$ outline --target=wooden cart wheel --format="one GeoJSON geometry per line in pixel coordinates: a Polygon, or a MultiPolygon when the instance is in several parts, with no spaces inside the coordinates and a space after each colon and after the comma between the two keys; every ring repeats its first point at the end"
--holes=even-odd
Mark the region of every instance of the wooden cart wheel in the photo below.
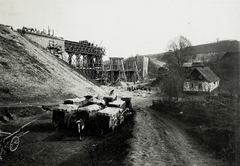
{"type": "Polygon", "coordinates": [[[75,123],[76,119],[75,121],[76,118],[73,116],[69,116],[67,122],[67,127],[68,129],[72,128],[75,123]]]}
{"type": "Polygon", "coordinates": [[[52,123],[56,130],[58,130],[60,125],[59,122],[54,122],[52,123]]]}
{"type": "Polygon", "coordinates": [[[16,151],[19,145],[20,141],[18,136],[13,136],[9,143],[8,148],[9,151],[12,152],[16,151]]]}

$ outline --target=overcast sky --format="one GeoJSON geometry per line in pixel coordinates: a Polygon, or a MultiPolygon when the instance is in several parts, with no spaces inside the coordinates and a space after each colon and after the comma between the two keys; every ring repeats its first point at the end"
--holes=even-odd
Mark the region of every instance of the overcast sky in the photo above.
{"type": "Polygon", "coordinates": [[[69,40],[77,41],[82,40],[86,40],[102,46],[106,48],[106,54],[109,58],[113,56],[122,57],[134,56],[137,54],[153,54],[167,51],[167,46],[171,40],[181,35],[187,38],[195,45],[215,42],[218,37],[221,40],[240,40],[240,0],[144,0],[0,0],[0,23],[10,25],[15,29],[20,28],[24,26],[39,29],[39,30],[48,29],[48,26],[55,31],[56,36],[69,40]]]}

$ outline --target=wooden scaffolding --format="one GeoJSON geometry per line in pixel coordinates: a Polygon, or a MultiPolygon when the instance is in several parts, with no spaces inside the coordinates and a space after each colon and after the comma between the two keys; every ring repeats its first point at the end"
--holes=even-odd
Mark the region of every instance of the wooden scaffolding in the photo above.
{"type": "Polygon", "coordinates": [[[110,81],[112,82],[125,81],[125,82],[127,81],[124,67],[123,60],[125,58],[115,57],[111,57],[109,58],[110,60],[110,65],[108,71],[107,69],[108,73],[109,77],[110,75],[110,81]]]}

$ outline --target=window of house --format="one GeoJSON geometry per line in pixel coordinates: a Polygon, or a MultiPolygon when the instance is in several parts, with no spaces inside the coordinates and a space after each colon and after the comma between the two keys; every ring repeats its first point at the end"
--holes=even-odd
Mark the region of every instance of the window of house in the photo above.
{"type": "Polygon", "coordinates": [[[191,83],[191,88],[194,88],[194,85],[195,84],[191,83]]]}

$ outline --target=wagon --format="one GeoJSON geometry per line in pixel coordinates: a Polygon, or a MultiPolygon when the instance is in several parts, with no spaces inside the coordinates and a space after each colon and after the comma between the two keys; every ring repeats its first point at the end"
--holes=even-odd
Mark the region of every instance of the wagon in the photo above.
{"type": "Polygon", "coordinates": [[[131,97],[122,97],[121,100],[124,101],[125,101],[126,107],[127,108],[130,110],[132,110],[132,108],[131,97]]]}
{"type": "Polygon", "coordinates": [[[93,104],[91,105],[90,105],[83,107],[78,108],[77,112],[76,113],[76,114],[71,115],[76,117],[75,118],[78,120],[82,119],[83,120],[85,124],[85,129],[83,130],[87,131],[89,130],[93,132],[96,130],[96,126],[95,119],[96,116],[98,111],[102,109],[103,108],[99,105],[97,104],[93,104]]]}
{"type": "Polygon", "coordinates": [[[61,104],[57,107],[53,108],[52,121],[53,124],[56,129],[60,128],[58,127],[67,126],[65,127],[70,128],[73,120],[71,116],[73,113],[77,112],[77,111],[79,107],[79,105],[73,104],[61,104]]]}
{"type": "Polygon", "coordinates": [[[108,103],[108,106],[111,107],[116,107],[124,109],[126,108],[126,102],[122,100],[118,99],[113,101],[108,103]]]}
{"type": "Polygon", "coordinates": [[[119,125],[123,123],[125,115],[128,115],[129,111],[131,108],[131,98],[127,98],[117,99],[115,95],[104,96],[103,100],[98,99],[97,97],[87,96],[85,98],[87,102],[84,100],[76,100],[68,99],[63,102],[66,104],[61,104],[53,109],[52,121],[54,125],[57,129],[62,126],[64,126],[68,128],[72,128],[74,126],[78,126],[78,130],[79,134],[83,131],[87,132],[89,131],[95,133],[99,133],[104,134],[110,131],[114,131],[119,125]],[[75,104],[69,104],[73,102],[75,104]]]}
{"type": "Polygon", "coordinates": [[[106,107],[106,108],[101,110],[97,113],[96,120],[98,132],[100,132],[102,134],[106,134],[106,133],[114,131],[116,127],[118,127],[123,121],[123,117],[122,112],[123,114],[123,110],[122,108],[114,107],[106,107]]]}
{"type": "Polygon", "coordinates": [[[66,126],[67,128],[71,128],[72,123],[75,119],[74,120],[72,115],[71,117],[72,114],[76,113],[78,108],[81,107],[85,106],[89,103],[89,99],[87,95],[86,97],[78,98],[69,99],[65,99],[63,104],[59,104],[59,106],[53,108],[52,121],[53,124],[56,129],[57,129],[62,126],[66,126]]]}

